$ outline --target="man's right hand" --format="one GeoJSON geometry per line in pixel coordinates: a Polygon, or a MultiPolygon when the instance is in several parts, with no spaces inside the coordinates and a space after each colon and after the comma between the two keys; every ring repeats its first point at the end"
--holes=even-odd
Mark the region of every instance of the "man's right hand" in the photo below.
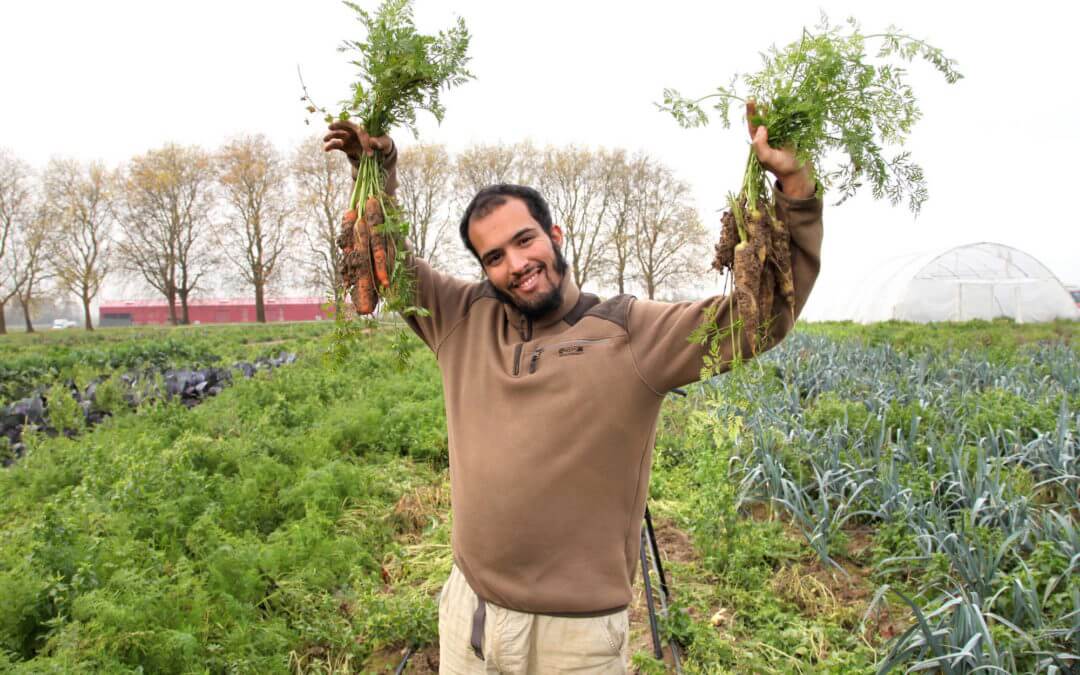
{"type": "Polygon", "coordinates": [[[324,137],[324,151],[329,152],[339,150],[345,153],[353,167],[354,179],[362,156],[371,156],[378,150],[382,160],[382,168],[387,173],[386,190],[389,195],[393,196],[397,188],[396,169],[397,154],[392,139],[388,136],[370,136],[362,126],[350,121],[334,121],[329,126],[329,131],[324,137]]]}
{"type": "Polygon", "coordinates": [[[370,137],[363,127],[350,121],[335,121],[329,125],[330,132],[324,137],[324,150],[328,152],[335,150],[342,150],[354,165],[359,164],[362,155],[372,156],[377,149],[385,157],[389,156],[393,147],[393,142],[389,136],[370,137]]]}

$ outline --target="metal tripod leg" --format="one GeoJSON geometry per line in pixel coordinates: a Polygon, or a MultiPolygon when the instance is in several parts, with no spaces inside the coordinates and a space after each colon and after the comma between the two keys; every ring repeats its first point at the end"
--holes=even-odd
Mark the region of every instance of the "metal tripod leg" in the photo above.
{"type": "MultiPolygon", "coordinates": [[[[646,505],[645,516],[645,526],[642,530],[642,537],[640,549],[640,556],[654,649],[654,656],[659,659],[663,659],[663,652],[659,634],[659,629],[652,594],[652,586],[649,571],[650,565],[656,573],[661,586],[660,602],[663,614],[667,613],[670,600],[670,591],[664,573],[650,513],[646,505]]],[[[676,673],[681,673],[681,666],[678,643],[671,638],[669,645],[673,663],[676,673]]]]}
{"type": "Polygon", "coordinates": [[[394,675],[402,675],[407,665],[409,660],[413,654],[414,649],[411,645],[405,653],[403,659],[400,663],[395,671],[394,675]]]}
{"type": "Polygon", "coordinates": [[[663,659],[663,652],[660,638],[656,612],[653,599],[651,578],[649,572],[649,565],[646,540],[647,536],[643,529],[641,537],[640,554],[641,569],[642,569],[647,607],[653,644],[654,656],[658,659],[663,659]]]}
{"type": "Polygon", "coordinates": [[[646,528],[647,537],[660,584],[661,590],[666,602],[670,602],[671,597],[663,569],[650,511],[646,504],[644,519],[646,528]]]}

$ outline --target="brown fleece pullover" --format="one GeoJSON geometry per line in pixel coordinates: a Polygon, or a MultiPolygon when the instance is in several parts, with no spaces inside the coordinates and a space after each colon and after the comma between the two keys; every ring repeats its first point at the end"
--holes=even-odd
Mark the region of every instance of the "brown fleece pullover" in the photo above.
{"type": "MultiPolygon", "coordinates": [[[[705,349],[687,340],[713,306],[720,326],[728,326],[731,303],[725,296],[672,304],[620,295],[605,301],[579,290],[567,274],[562,282],[563,304],[543,320],[527,320],[513,306],[500,301],[489,282],[469,283],[437,272],[422,260],[415,260],[418,302],[431,316],[408,318],[409,325],[434,352],[442,372],[449,442],[454,559],[474,591],[484,600],[512,610],[549,614],[584,614],[618,610],[630,604],[658,415],[666,392],[699,379],[705,349]]],[[[777,216],[789,224],[797,313],[801,310],[818,274],[822,231],[820,199],[793,200],[777,194],[777,216]]],[[[792,328],[793,320],[778,296],[771,325],[772,347],[792,328]]],[[[731,360],[731,341],[725,340],[723,359],[731,360]]],[[[748,345],[742,344],[742,354],[749,357],[748,345]]]]}

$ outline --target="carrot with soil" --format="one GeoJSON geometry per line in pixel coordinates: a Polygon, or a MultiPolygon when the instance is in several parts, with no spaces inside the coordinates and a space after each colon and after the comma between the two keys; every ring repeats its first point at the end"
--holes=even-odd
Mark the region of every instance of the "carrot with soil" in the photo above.
{"type": "Polygon", "coordinates": [[[374,272],[381,288],[386,290],[390,285],[387,264],[387,240],[386,235],[380,233],[378,229],[385,221],[380,204],[374,196],[369,196],[366,202],[364,213],[365,224],[371,235],[371,247],[374,272]]]}
{"type": "Polygon", "coordinates": [[[372,279],[372,263],[370,252],[371,229],[364,223],[357,223],[357,214],[355,210],[348,210],[343,218],[342,229],[337,242],[343,253],[341,262],[343,286],[350,290],[356,311],[361,314],[369,314],[374,312],[378,298],[372,279]]]}
{"type": "MultiPolygon", "coordinates": [[[[837,192],[840,204],[868,183],[875,198],[887,197],[894,206],[905,200],[916,215],[928,195],[922,171],[905,150],[887,158],[885,148],[900,148],[921,114],[902,65],[918,57],[928,62],[952,84],[962,77],[939,49],[890,27],[885,33],[863,34],[853,18],[840,27],[830,25],[824,16],[813,32],[804,28],[801,39],[782,48],[773,47],[763,55],[763,67],[702,98],[688,99],[671,89],[665,90],[662,109],[672,114],[683,127],[704,126],[709,120],[701,104],[712,99],[725,127],[729,127],[733,101],[747,104],[750,128],[767,127],[769,147],[793,149],[799,162],[815,170],[819,197],[825,191],[837,192]],[[880,43],[873,60],[866,52],[867,42],[880,43]]],[[[788,228],[776,213],[773,189],[752,146],[739,191],[730,195],[712,268],[732,273],[734,303],[742,327],[732,324],[728,329],[744,331],[753,353],[768,337],[768,325],[778,300],[794,319],[795,293],[788,228]]]]}
{"type": "MultiPolygon", "coordinates": [[[[441,93],[472,78],[466,69],[469,34],[461,18],[454,26],[433,36],[418,33],[413,22],[411,0],[385,0],[371,13],[351,2],[346,2],[366,29],[365,40],[345,41],[340,50],[348,53],[359,72],[350,97],[336,116],[315,105],[305,89],[303,98],[310,112],[323,112],[327,122],[355,120],[374,139],[385,136],[395,127],[402,126],[415,132],[417,111],[426,110],[441,122],[445,111],[440,99],[441,93]]],[[[381,150],[359,156],[354,187],[348,205],[353,232],[352,249],[343,256],[342,271],[353,275],[346,287],[352,294],[354,307],[361,314],[373,313],[380,296],[387,310],[407,315],[424,311],[413,305],[413,280],[405,264],[409,226],[388,191],[381,150]],[[373,304],[362,271],[366,267],[372,290],[378,291],[373,304]]],[[[349,240],[343,231],[339,246],[349,240]]]]}

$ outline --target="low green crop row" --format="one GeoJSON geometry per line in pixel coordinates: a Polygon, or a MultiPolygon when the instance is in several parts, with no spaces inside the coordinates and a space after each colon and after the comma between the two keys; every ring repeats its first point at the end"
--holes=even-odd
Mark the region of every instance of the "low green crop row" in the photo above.
{"type": "Polygon", "coordinates": [[[721,630],[701,621],[675,622],[688,647],[691,667],[706,672],[889,672],[917,667],[946,673],[993,672],[1068,672],[1080,663],[1080,401],[1080,359],[1070,324],[1016,327],[998,321],[957,326],[808,326],[761,360],[692,390],[689,400],[672,405],[658,440],[658,464],[652,497],[690,530],[704,559],[694,575],[715,581],[686,599],[700,617],[724,608],[730,621],[721,630]],[[836,602],[837,591],[861,590],[860,602],[836,602]],[[816,576],[793,571],[800,567],[821,570],[816,576]]]}

